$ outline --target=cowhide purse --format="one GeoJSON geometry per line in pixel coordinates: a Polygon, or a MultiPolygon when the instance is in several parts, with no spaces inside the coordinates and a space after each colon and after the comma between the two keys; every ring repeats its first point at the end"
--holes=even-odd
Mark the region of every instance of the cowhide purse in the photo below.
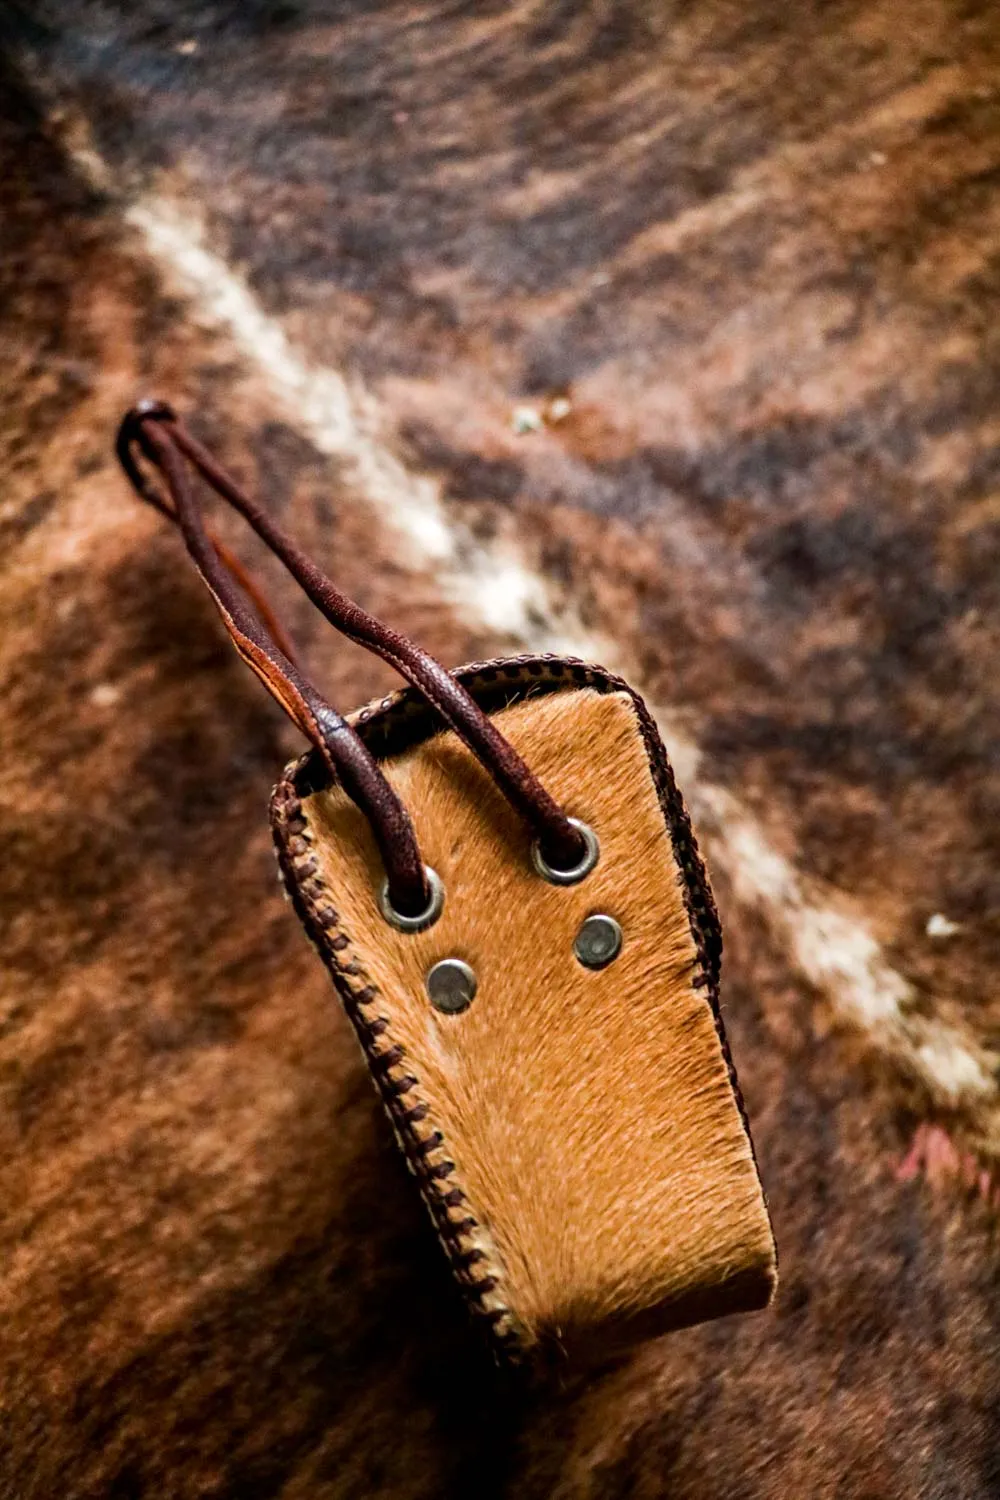
{"type": "Polygon", "coordinates": [[[746,1120],[719,1012],[720,928],[706,873],[662,743],[641,698],[620,677],[575,660],[530,655],[449,670],[346,598],[162,404],[145,403],[126,415],[117,454],[137,492],[177,524],[237,649],[315,747],[284,773],[272,796],[271,820],[282,875],[296,911],[331,974],[459,1284],[503,1350],[598,1354],[661,1330],[768,1304],[776,1283],[775,1248],[746,1120]],[[393,664],[410,686],[343,719],[307,679],[272,614],[237,561],[205,528],[191,481],[192,471],[239,511],[336,629],[393,664]]]}

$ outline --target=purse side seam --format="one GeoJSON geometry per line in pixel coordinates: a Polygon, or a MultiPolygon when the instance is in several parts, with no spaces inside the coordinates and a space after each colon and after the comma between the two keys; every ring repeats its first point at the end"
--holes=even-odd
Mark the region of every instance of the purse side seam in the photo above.
{"type": "Polygon", "coordinates": [[[455,1277],[473,1312],[487,1324],[492,1338],[509,1357],[516,1357],[526,1344],[523,1331],[503,1295],[504,1267],[487,1231],[475,1215],[430,1104],[424,1097],[408,1051],[393,1038],[391,1020],[381,1012],[382,991],[373,983],[353,949],[321,873],[308,816],[288,774],[275,788],[272,797],[272,829],[283,885],[309,937],[330,974],[364,1054],[371,1075],[409,1167],[418,1182],[421,1194],[455,1277]]]}

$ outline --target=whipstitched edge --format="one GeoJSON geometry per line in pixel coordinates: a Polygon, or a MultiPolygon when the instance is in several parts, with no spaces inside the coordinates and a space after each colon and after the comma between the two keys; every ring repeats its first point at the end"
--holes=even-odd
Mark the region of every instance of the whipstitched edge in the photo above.
{"type": "Polygon", "coordinates": [[[471,1212],[441,1130],[435,1124],[403,1045],[393,1039],[390,1019],[381,1012],[382,995],[353,950],[319,870],[310,824],[289,776],[273,791],[272,828],[284,884],[299,917],[331,974],[366,1057],[368,1065],[404,1155],[415,1177],[454,1274],[474,1311],[487,1323],[494,1341],[513,1356],[525,1341],[518,1323],[502,1296],[502,1267],[482,1225],[471,1212]]]}

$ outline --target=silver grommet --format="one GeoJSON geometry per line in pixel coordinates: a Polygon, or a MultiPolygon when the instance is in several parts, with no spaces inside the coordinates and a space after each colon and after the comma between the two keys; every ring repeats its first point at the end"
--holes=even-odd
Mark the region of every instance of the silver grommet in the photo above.
{"type": "Polygon", "coordinates": [[[415,933],[424,930],[437,921],[443,908],[445,895],[443,883],[435,871],[430,866],[423,866],[430,892],[430,898],[424,911],[411,916],[398,912],[391,903],[388,878],[384,881],[378,896],[379,907],[384,917],[393,927],[402,932],[415,933]]]}
{"type": "Polygon", "coordinates": [[[593,829],[580,820],[570,817],[567,821],[582,834],[585,844],[585,852],[578,864],[571,868],[562,870],[551,866],[545,859],[541,852],[540,841],[536,839],[531,846],[532,863],[537,873],[551,883],[564,886],[576,884],[585,878],[593,869],[597,863],[600,855],[600,847],[598,839],[593,829]]]}
{"type": "Polygon", "coordinates": [[[582,965],[593,970],[603,969],[617,958],[622,948],[623,934],[620,924],[610,915],[599,913],[587,917],[582,924],[573,945],[574,954],[582,965]]]}
{"type": "Polygon", "coordinates": [[[137,418],[160,417],[170,420],[176,420],[176,413],[170,405],[161,399],[153,397],[145,397],[136,402],[132,409],[133,413],[137,418]]]}
{"type": "Polygon", "coordinates": [[[457,958],[446,958],[434,964],[427,974],[425,984],[432,1003],[438,1010],[448,1014],[456,1014],[467,1009],[475,996],[478,985],[477,976],[469,964],[457,958]]]}

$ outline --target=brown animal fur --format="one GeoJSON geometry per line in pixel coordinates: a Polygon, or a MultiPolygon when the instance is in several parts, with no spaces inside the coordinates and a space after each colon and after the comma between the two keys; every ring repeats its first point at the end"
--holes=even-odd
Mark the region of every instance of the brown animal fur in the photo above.
{"type": "MultiPolygon", "coordinates": [[[[602,857],[586,881],[566,889],[541,881],[529,865],[525,829],[474,757],[451,732],[436,734],[387,759],[385,770],[417,824],[425,856],[443,879],[448,895],[440,920],[421,933],[402,934],[386,924],[373,897],[383,871],[368,823],[338,785],[315,792],[299,803],[287,779],[274,798],[282,861],[363,1043],[459,1278],[500,1339],[527,1348],[543,1342],[607,1353],[610,1343],[727,1312],[757,1308],[769,1301],[776,1275],[772,1234],[719,1023],[704,990],[716,987],[688,907],[693,896],[671,841],[670,805],[656,782],[671,774],[653,763],[631,695],[588,687],[520,701],[496,714],[498,725],[563,805],[596,829],[602,857]],[[448,955],[466,959],[480,978],[475,1003],[461,1016],[441,1016],[427,1001],[423,976],[448,955]],[[571,955],[582,919],[597,909],[615,914],[627,936],[619,959],[601,972],[585,971],[571,955]]],[[[378,711],[360,716],[370,738],[382,728],[378,711]]],[[[396,712],[420,706],[406,693],[396,712]]],[[[520,691],[534,681],[525,667],[520,691]]]]}
{"type": "MultiPolygon", "coordinates": [[[[999,531],[996,486],[1000,7],[980,0],[877,0],[779,7],[766,0],[523,6],[250,4],[18,0],[0,7],[0,31],[24,8],[37,61],[0,88],[0,331],[6,356],[0,418],[3,853],[0,884],[0,1498],[30,1500],[995,1500],[1000,1490],[1000,1339],[995,1212],[965,1176],[965,1152],[1000,1149],[995,1092],[976,1112],[944,1110],[850,1023],[823,976],[803,977],[779,911],[748,899],[705,788],[726,788],[835,910],[862,911],[922,1015],[1000,1037],[999,531]],[[138,394],[167,393],[348,590],[450,662],[549,645],[495,618],[472,624],[261,369],[122,217],[147,189],[206,219],[208,244],[245,277],[299,354],[375,389],[388,452],[440,477],[447,520],[500,554],[511,536],[552,593],[557,631],[580,618],[702,752],[684,779],[726,926],[723,1002],[783,1260],[773,1314],[716,1321],[643,1345],[618,1365],[523,1400],[478,1350],[325,973],[277,890],[264,813],[268,788],[298,744],[232,653],[173,536],[129,497],[109,455],[117,417],[138,394]],[[514,437],[509,409],[557,387],[573,413],[548,431],[514,437]],[[65,150],[82,118],[110,168],[109,191],[96,193],[65,150]],[[946,942],[924,932],[938,910],[963,924],[946,942]],[[58,109],[35,106],[46,75],[58,109]]],[[[398,686],[388,671],[324,633],[277,578],[274,593],[333,703],[358,704],[398,686]]]]}

